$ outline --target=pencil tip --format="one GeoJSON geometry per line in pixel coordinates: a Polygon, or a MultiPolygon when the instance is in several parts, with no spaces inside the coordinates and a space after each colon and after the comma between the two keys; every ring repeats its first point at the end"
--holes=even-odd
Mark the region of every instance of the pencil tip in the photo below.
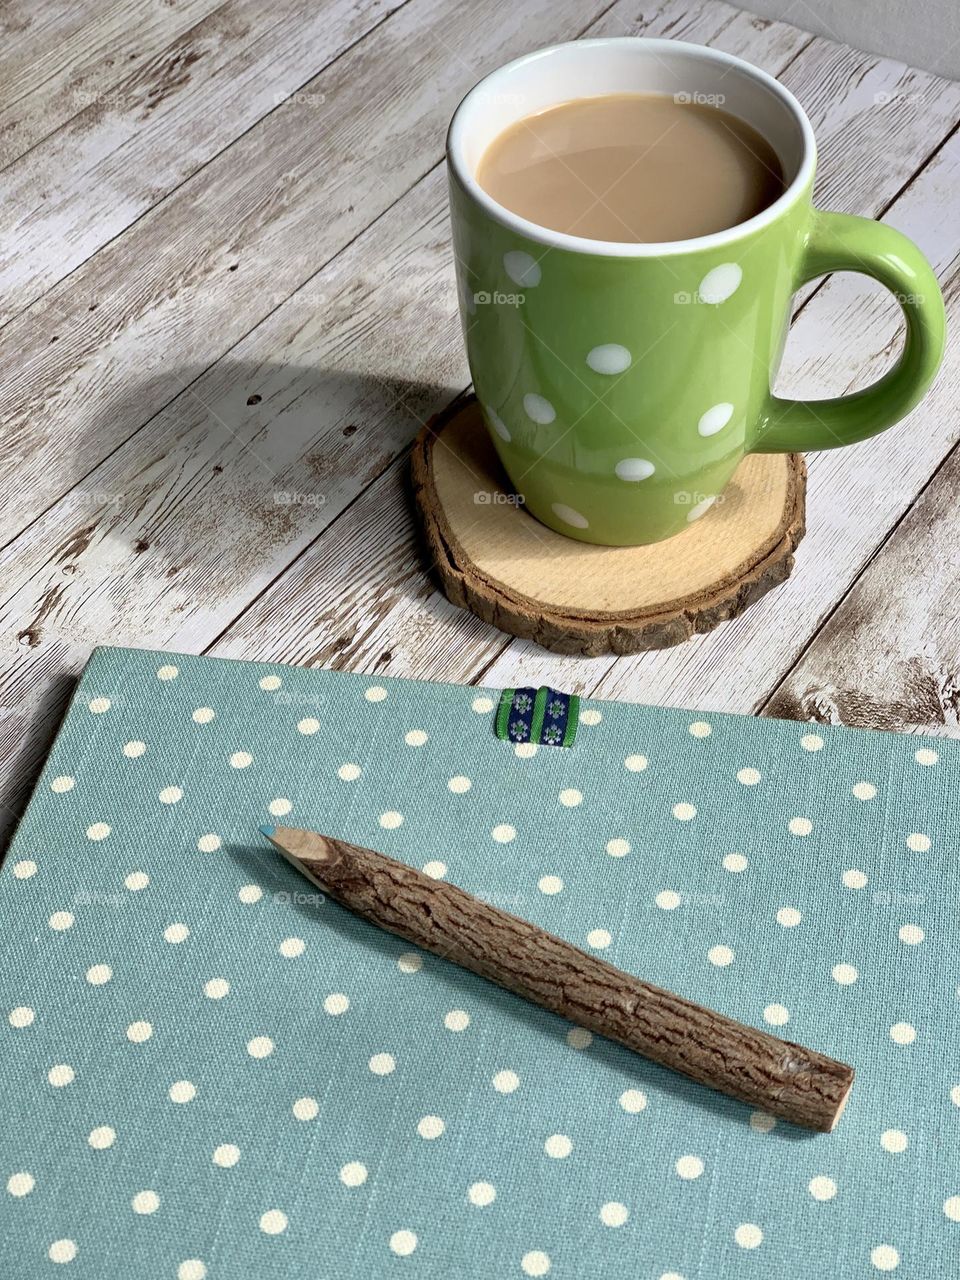
{"type": "Polygon", "coordinates": [[[260,829],[263,835],[272,839],[276,831],[276,827],[263,825],[260,829]]]}

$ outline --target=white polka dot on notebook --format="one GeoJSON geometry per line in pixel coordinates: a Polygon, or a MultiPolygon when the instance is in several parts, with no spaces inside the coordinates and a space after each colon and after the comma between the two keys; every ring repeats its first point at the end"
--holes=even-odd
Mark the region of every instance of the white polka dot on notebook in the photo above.
{"type": "Polygon", "coordinates": [[[604,949],[610,946],[612,939],[611,934],[606,930],[598,928],[590,931],[587,935],[586,940],[589,946],[594,949],[604,949]]]}
{"type": "Polygon", "coordinates": [[[306,1096],[300,1098],[295,1101],[292,1107],[292,1113],[297,1120],[304,1122],[312,1121],[319,1113],[319,1106],[317,1100],[311,1097],[306,1096]]]}
{"type": "Polygon", "coordinates": [[[686,802],[681,802],[674,805],[672,812],[674,817],[679,821],[689,821],[696,817],[697,811],[695,806],[686,802]]]}
{"type": "Polygon", "coordinates": [[[95,714],[102,714],[109,710],[112,701],[106,697],[100,696],[92,699],[88,704],[88,709],[95,714]]]}
{"type": "Polygon", "coordinates": [[[918,764],[925,766],[932,766],[938,763],[939,757],[938,752],[932,749],[922,748],[915,751],[915,759],[918,764]]]}
{"type": "Polygon", "coordinates": [[[297,728],[300,733],[305,736],[311,736],[317,733],[320,727],[320,721],[313,717],[305,717],[298,722],[297,728]]]}
{"type": "Polygon", "coordinates": [[[18,1006],[11,1010],[8,1016],[9,1024],[16,1029],[24,1029],[32,1025],[35,1019],[36,1014],[34,1009],[28,1006],[18,1006]]]}
{"type": "Polygon", "coordinates": [[[212,708],[206,707],[198,707],[192,714],[192,718],[195,723],[203,725],[211,722],[215,717],[216,713],[212,708]]]}
{"type": "Polygon", "coordinates": [[[628,840],[621,838],[614,838],[606,843],[606,851],[610,856],[618,858],[626,856],[630,852],[631,846],[628,840]]]}
{"type": "Polygon", "coordinates": [[[890,1027],[889,1036],[896,1044],[905,1046],[913,1043],[916,1037],[916,1029],[910,1024],[906,1022],[897,1022],[890,1027]]]}
{"type": "Polygon", "coordinates": [[[960,1195],[955,1195],[947,1198],[943,1204],[943,1211],[946,1217],[952,1221],[956,1222],[960,1222],[960,1195]]]}
{"type": "Polygon", "coordinates": [[[824,1175],[817,1175],[810,1179],[807,1190],[816,1201],[825,1202],[834,1198],[837,1193],[837,1185],[833,1179],[824,1175]]]}
{"type": "Polygon", "coordinates": [[[641,754],[631,754],[626,757],[624,761],[625,768],[629,771],[634,772],[640,772],[646,769],[648,765],[648,761],[646,757],[641,754]]]}
{"type": "Polygon", "coordinates": [[[417,1125],[417,1131],[421,1138],[428,1140],[434,1140],[442,1136],[445,1130],[445,1122],[441,1117],[434,1115],[426,1115],[420,1119],[417,1125]]]}
{"type": "Polygon", "coordinates": [[[624,1111],[630,1114],[636,1114],[644,1110],[647,1105],[647,1096],[642,1090],[636,1089],[627,1089],[619,1096],[619,1104],[624,1111]]]}
{"type": "Polygon", "coordinates": [[[584,725],[593,726],[601,723],[603,718],[601,711],[595,708],[588,708],[581,711],[580,716],[580,723],[584,725]]]}
{"type": "Polygon", "coordinates": [[[49,1084],[56,1088],[61,1088],[66,1086],[73,1082],[75,1078],[75,1070],[68,1064],[57,1064],[50,1068],[47,1077],[49,1084]]]}
{"type": "Polygon", "coordinates": [[[253,762],[253,758],[251,754],[245,751],[235,751],[229,758],[230,765],[235,769],[244,769],[250,766],[253,762]]]}
{"type": "Polygon", "coordinates": [[[498,824],[491,831],[492,838],[498,843],[509,843],[515,839],[517,833],[515,828],[509,824],[498,824]]]}
{"type": "Polygon", "coordinates": [[[849,889],[858,890],[866,886],[868,882],[868,878],[862,870],[855,868],[851,868],[844,871],[841,878],[844,886],[849,889]]]}
{"type": "Polygon", "coordinates": [[[478,695],[472,701],[471,706],[473,711],[478,714],[485,714],[491,712],[494,706],[494,702],[490,697],[483,695],[478,695]]]}
{"type": "Polygon", "coordinates": [[[71,928],[75,922],[75,918],[72,912],[64,910],[60,910],[51,914],[48,921],[49,927],[56,932],[63,932],[71,928]]]}
{"type": "Polygon", "coordinates": [[[66,1264],[71,1262],[76,1258],[78,1251],[76,1242],[68,1238],[63,1238],[55,1241],[49,1246],[48,1256],[51,1261],[57,1264],[66,1264]]]}
{"type": "Polygon", "coordinates": [[[779,909],[776,914],[776,919],[779,924],[786,928],[793,928],[800,924],[802,917],[801,912],[795,908],[786,906],[779,909]]]}
{"type": "Polygon", "coordinates": [[[97,986],[107,983],[112,978],[112,970],[110,966],[106,964],[97,964],[88,968],[86,972],[86,981],[92,985],[97,986]]]}
{"type": "Polygon", "coordinates": [[[139,1192],[132,1198],[131,1206],[136,1213],[142,1215],[148,1215],[156,1212],[160,1204],[160,1199],[156,1192],[152,1190],[144,1190],[139,1192]]]}
{"type": "Polygon", "coordinates": [[[368,1065],[371,1072],[376,1075],[383,1076],[391,1074],[395,1069],[396,1063],[394,1057],[388,1053],[381,1052],[374,1055],[369,1059],[368,1065]]]}
{"type": "Polygon", "coordinates": [[[275,1046],[274,1041],[268,1036],[261,1035],[253,1038],[247,1044],[247,1051],[250,1056],[256,1059],[262,1059],[268,1057],[274,1052],[275,1046]]]}
{"type": "Polygon", "coordinates": [[[167,927],[164,931],[163,936],[166,942],[170,944],[175,945],[182,943],[189,937],[190,931],[187,925],[181,922],[175,922],[167,927]]]}
{"type": "Polygon", "coordinates": [[[287,1228],[288,1219],[285,1213],[278,1209],[272,1209],[263,1213],[259,1220],[260,1231],[270,1235],[282,1234],[287,1228]]]}
{"type": "Polygon", "coordinates": [[[395,829],[402,825],[404,818],[403,814],[395,810],[388,810],[381,814],[379,819],[379,823],[382,828],[389,830],[395,829]]]}
{"type": "Polygon", "coordinates": [[[579,1027],[573,1027],[567,1032],[566,1039],[569,1046],[577,1050],[583,1050],[589,1047],[593,1040],[593,1036],[591,1032],[585,1028],[579,1027]]]}
{"type": "Polygon", "coordinates": [[[751,1114],[749,1121],[750,1127],[754,1132],[765,1134],[770,1132],[776,1127],[776,1117],[769,1113],[761,1111],[756,1111],[751,1114]]]}
{"type": "Polygon", "coordinates": [[[206,833],[199,838],[197,842],[197,848],[200,852],[209,853],[218,851],[222,845],[222,841],[219,835],[215,833],[206,833]]]}
{"type": "Polygon", "coordinates": [[[281,677],[274,675],[269,675],[261,678],[258,682],[259,687],[265,691],[271,692],[275,691],[281,687],[282,681],[281,677]]]}
{"type": "Polygon", "coordinates": [[[455,794],[463,794],[470,790],[472,785],[471,780],[467,777],[460,774],[449,779],[447,784],[448,790],[455,794]]]}
{"type": "Polygon", "coordinates": [[[728,946],[722,945],[717,945],[710,948],[708,952],[708,958],[711,964],[718,967],[727,967],[734,961],[734,952],[728,946]]]}
{"type": "Polygon", "coordinates": [[[206,1280],[207,1274],[206,1264],[201,1259],[185,1259],[179,1265],[177,1273],[177,1280],[206,1280]]]}
{"type": "Polygon", "coordinates": [[[880,1135],[880,1145],[887,1152],[893,1154],[899,1154],[906,1150],[909,1144],[909,1139],[907,1134],[901,1130],[895,1129],[887,1129],[880,1135]]]}
{"type": "Polygon", "coordinates": [[[564,882],[559,876],[553,875],[545,875],[540,878],[538,882],[538,889],[545,895],[551,896],[561,893],[564,887],[564,882]]]}
{"type": "Polygon", "coordinates": [[[349,1009],[350,1002],[348,996],[342,993],[331,993],[324,998],[324,1009],[327,1014],[331,1016],[337,1016],[341,1015],[349,1009]]]}
{"type": "Polygon", "coordinates": [[[752,767],[744,767],[737,772],[737,779],[742,785],[749,786],[757,785],[761,780],[761,775],[760,771],[752,767]]]}
{"type": "Polygon", "coordinates": [[[183,792],[181,788],[177,786],[172,785],[164,788],[159,792],[158,798],[161,804],[170,805],[178,803],[183,798],[183,792]]]}
{"type": "Polygon", "coordinates": [[[237,895],[240,902],[249,905],[255,904],[263,897],[263,891],[260,885],[254,884],[248,884],[241,887],[237,895]]]}
{"type": "Polygon", "coordinates": [[[230,992],[230,983],[226,979],[218,977],[208,980],[204,986],[204,993],[209,999],[218,1000],[223,998],[230,992]]]}
{"type": "Polygon", "coordinates": [[[732,873],[739,874],[746,870],[748,864],[748,860],[742,853],[732,853],[724,856],[723,861],[723,866],[725,870],[732,873]]]}
{"type": "Polygon", "coordinates": [[[688,727],[688,732],[696,738],[703,739],[709,737],[712,733],[712,726],[706,721],[699,720],[691,723],[688,727]]]}
{"type": "Polygon", "coordinates": [[[398,1256],[408,1256],[414,1252],[418,1243],[418,1237],[412,1230],[402,1229],[394,1232],[390,1237],[389,1242],[390,1249],[398,1256]]]}
{"type": "Polygon", "coordinates": [[[509,1069],[504,1069],[499,1071],[493,1076],[492,1081],[493,1086],[496,1091],[502,1094],[510,1094],[516,1091],[520,1084],[519,1076],[513,1071],[509,1069]]]}
{"type": "Polygon", "coordinates": [[[874,1247],[871,1251],[870,1257],[872,1264],[877,1270],[887,1272],[895,1270],[899,1266],[900,1258],[898,1250],[889,1244],[881,1244],[874,1247]]]}
{"type": "Polygon", "coordinates": [[[145,1042],[151,1038],[153,1033],[153,1027],[148,1021],[135,1021],[128,1026],[126,1033],[127,1039],[133,1043],[141,1043],[145,1042]]]}
{"type": "Polygon", "coordinates": [[[745,1249],[753,1249],[759,1247],[763,1240],[763,1231],[757,1224],[749,1223],[740,1223],[734,1233],[734,1238],[737,1245],[745,1249]]]}
{"type": "Polygon", "coordinates": [[[800,743],[803,749],[809,752],[816,752],[822,749],[824,745],[823,738],[815,734],[806,734],[801,738],[800,743]]]}
{"type": "Polygon", "coordinates": [[[362,770],[360,766],[353,762],[346,762],[339,767],[337,772],[339,778],[343,781],[352,782],[360,778],[362,774],[362,770]]]}
{"type": "Polygon", "coordinates": [[[792,835],[801,837],[809,835],[813,828],[813,824],[809,818],[797,816],[790,819],[787,827],[792,835]]]}
{"type": "Polygon", "coordinates": [[[779,1003],[773,1003],[766,1006],[763,1011],[764,1020],[770,1025],[775,1026],[780,1026],[786,1024],[789,1020],[790,1015],[788,1009],[783,1005],[779,1003]]]}
{"type": "Polygon", "coordinates": [[[833,979],[839,984],[844,986],[851,985],[857,981],[859,975],[857,969],[852,965],[845,963],[839,963],[834,965],[831,971],[833,979]]]}
{"type": "Polygon", "coordinates": [[[485,1207],[493,1203],[496,1197],[496,1190],[492,1183],[482,1181],[473,1183],[468,1189],[467,1196],[470,1203],[477,1207],[485,1207]]]}
{"type": "Polygon", "coordinates": [[[339,1172],[340,1181],[347,1187],[359,1187],[367,1180],[368,1171],[365,1165],[360,1162],[352,1161],[343,1165],[339,1172]]]}
{"type": "Polygon", "coordinates": [[[425,731],[418,729],[407,731],[404,738],[406,745],[413,747],[419,747],[424,745],[428,740],[428,735],[425,731]]]}
{"type": "Polygon", "coordinates": [[[446,876],[448,868],[446,864],[439,860],[431,860],[424,864],[422,868],[423,874],[432,879],[437,880],[441,880],[446,876]]]}
{"type": "Polygon", "coordinates": [[[124,756],[130,759],[136,759],[140,757],[147,751],[147,747],[145,743],[139,740],[131,740],[126,743],[123,748],[123,752],[124,756]]]}
{"type": "Polygon", "coordinates": [[[278,797],[270,801],[268,808],[269,813],[275,817],[283,817],[290,813],[292,809],[292,803],[288,798],[282,797],[278,797]]]}
{"type": "Polygon", "coordinates": [[[868,801],[874,799],[877,793],[876,787],[871,783],[864,781],[859,781],[852,788],[852,793],[855,798],[861,801],[868,801]]]}
{"type": "Polygon", "coordinates": [[[50,790],[57,794],[64,794],[70,792],[75,787],[75,780],[72,776],[63,775],[53,779],[50,785],[50,790]]]}
{"type": "Polygon", "coordinates": [[[551,1262],[549,1256],[541,1250],[532,1250],[525,1253],[521,1259],[521,1268],[528,1277],[541,1277],[547,1275],[551,1267],[551,1262]]]}
{"type": "Polygon", "coordinates": [[[159,680],[164,681],[174,680],[178,674],[178,668],[174,665],[166,664],[158,668],[156,675],[159,680]]]}
{"type": "Polygon", "coordinates": [[[35,861],[31,859],[20,859],[13,866],[13,873],[14,877],[21,881],[29,879],[35,875],[37,871],[37,865],[35,861]]]}
{"type": "Polygon", "coordinates": [[[106,839],[111,834],[111,828],[109,824],[102,822],[97,822],[89,826],[86,831],[87,838],[93,841],[98,842],[106,839]]]}
{"type": "Polygon", "coordinates": [[[470,1016],[466,1011],[459,1009],[454,1009],[447,1012],[444,1018],[444,1024],[447,1029],[452,1032],[463,1032],[470,1024],[470,1016]]]}
{"type": "Polygon", "coordinates": [[[600,1208],[599,1216],[602,1223],[606,1226],[612,1228],[617,1228],[624,1225],[629,1217],[629,1210],[625,1204],[615,1201],[605,1202],[600,1208]]]}
{"type": "Polygon", "coordinates": [[[921,833],[912,833],[907,837],[906,844],[911,851],[918,852],[928,852],[931,847],[931,841],[928,835],[921,833]]]}
{"type": "Polygon", "coordinates": [[[569,1156],[573,1148],[572,1140],[565,1134],[554,1134],[547,1138],[544,1144],[544,1149],[547,1155],[554,1159],[563,1159],[569,1156]]]}
{"type": "Polygon", "coordinates": [[[572,788],[562,789],[559,795],[559,802],[565,807],[577,807],[583,802],[583,795],[578,789],[572,788]]]}
{"type": "Polygon", "coordinates": [[[914,946],[922,943],[925,937],[924,930],[919,926],[915,924],[904,924],[899,928],[898,935],[900,941],[907,945],[914,946]]]}
{"type": "Polygon", "coordinates": [[[106,1150],[113,1146],[116,1140],[116,1132],[110,1125],[102,1125],[94,1128],[88,1136],[88,1144],[95,1150],[106,1150]]]}
{"type": "Polygon", "coordinates": [[[168,1090],[168,1096],[171,1101],[179,1105],[187,1104],[195,1098],[197,1090],[195,1085],[190,1080],[180,1080],[173,1083],[168,1090]]]}
{"type": "Polygon", "coordinates": [[[704,1173],[704,1161],[697,1155],[685,1155],[678,1158],[675,1163],[675,1172],[680,1179],[690,1181],[698,1179],[704,1173]]]}
{"type": "Polygon", "coordinates": [[[387,689],[382,686],[375,685],[367,688],[364,695],[367,701],[373,703],[380,703],[387,699],[388,695],[387,689]]]}
{"type": "Polygon", "coordinates": [[[281,955],[287,958],[296,958],[303,954],[306,947],[305,941],[301,938],[295,936],[291,936],[282,940],[278,949],[281,955]]]}
{"type": "Polygon", "coordinates": [[[397,968],[402,972],[406,974],[413,974],[419,972],[422,968],[424,963],[422,954],[418,952],[405,952],[397,960],[397,968]]]}

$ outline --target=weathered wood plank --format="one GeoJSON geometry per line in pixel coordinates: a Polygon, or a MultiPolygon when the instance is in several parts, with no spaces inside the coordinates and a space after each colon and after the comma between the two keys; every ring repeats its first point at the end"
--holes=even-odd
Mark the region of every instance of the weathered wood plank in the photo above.
{"type": "Polygon", "coordinates": [[[109,101],[115,87],[136,67],[147,62],[179,36],[222,4],[224,0],[115,0],[111,5],[54,3],[6,4],[0,12],[0,168],[8,165],[79,112],[96,103],[109,101]]]}
{"type": "Polygon", "coordinates": [[[956,497],[960,484],[960,453],[955,449],[918,501],[763,708],[766,715],[903,731],[960,736],[960,522],[956,497]]]}
{"type": "MultiPolygon", "coordinates": [[[[318,104],[301,87],[403,0],[335,0],[320,7],[311,0],[278,0],[267,6],[256,0],[230,0],[148,59],[143,59],[105,95],[100,96],[4,172],[4,200],[0,209],[0,324],[9,320],[76,268],[292,94],[299,93],[307,114],[318,104]]],[[[154,241],[150,253],[163,252],[167,247],[154,241]]]]}
{"type": "Polygon", "coordinates": [[[16,530],[48,507],[324,265],[331,257],[436,164],[441,157],[445,124],[461,94],[480,74],[527,48],[531,28],[543,42],[575,36],[604,0],[542,0],[520,7],[484,0],[452,13],[446,0],[412,0],[171,195],[0,333],[0,431],[6,464],[0,473],[0,496],[9,529],[16,530]],[[465,62],[459,49],[470,43],[472,61],[465,62]],[[140,385],[131,396],[132,373],[140,385]]]}

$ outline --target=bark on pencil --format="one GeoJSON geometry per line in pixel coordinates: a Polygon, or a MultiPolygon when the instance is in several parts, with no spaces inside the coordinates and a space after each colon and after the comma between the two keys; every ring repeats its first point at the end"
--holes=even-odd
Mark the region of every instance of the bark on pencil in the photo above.
{"type": "Polygon", "coordinates": [[[855,1074],[851,1066],[736,1021],[633,976],[522,919],[482,901],[454,885],[430,879],[417,870],[374,851],[310,832],[281,827],[268,834],[276,847],[335,900],[380,927],[469,970],[585,1028],[616,1041],[654,1061],[721,1092],[801,1126],[820,1131],[831,1131],[841,1114],[855,1074]]]}

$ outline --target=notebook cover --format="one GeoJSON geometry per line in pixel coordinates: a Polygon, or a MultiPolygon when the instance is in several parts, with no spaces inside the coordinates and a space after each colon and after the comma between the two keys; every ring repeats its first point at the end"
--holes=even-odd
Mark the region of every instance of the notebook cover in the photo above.
{"type": "Polygon", "coordinates": [[[956,742],[587,700],[573,748],[516,748],[494,737],[494,691],[108,648],[92,657],[0,875],[3,1100],[0,1276],[20,1280],[63,1274],[79,1280],[450,1280],[534,1276],[660,1280],[851,1280],[886,1272],[921,1280],[960,1272],[960,809],[956,742]],[[858,1079],[835,1134],[803,1133],[690,1083],[366,925],[320,895],[266,845],[257,828],[278,818],[374,847],[452,881],[656,983],[854,1064],[858,1079]]]}

